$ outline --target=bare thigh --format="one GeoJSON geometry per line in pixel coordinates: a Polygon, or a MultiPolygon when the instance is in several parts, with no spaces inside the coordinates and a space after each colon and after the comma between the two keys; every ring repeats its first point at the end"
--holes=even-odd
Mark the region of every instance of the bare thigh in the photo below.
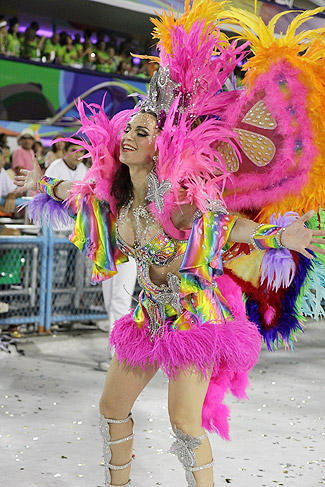
{"type": "Polygon", "coordinates": [[[132,408],[135,401],[141,392],[154,376],[156,372],[151,366],[146,371],[139,367],[132,367],[119,362],[115,356],[114,356],[107,374],[102,395],[100,401],[100,411],[105,417],[115,419],[123,419],[128,415],[132,408]]]}
{"type": "Polygon", "coordinates": [[[170,380],[168,394],[168,406],[171,424],[181,427],[185,427],[188,433],[195,436],[202,434],[202,410],[209,383],[209,378],[205,379],[201,373],[198,373],[193,370],[189,370],[187,371],[182,371],[176,380],[170,380]]]}

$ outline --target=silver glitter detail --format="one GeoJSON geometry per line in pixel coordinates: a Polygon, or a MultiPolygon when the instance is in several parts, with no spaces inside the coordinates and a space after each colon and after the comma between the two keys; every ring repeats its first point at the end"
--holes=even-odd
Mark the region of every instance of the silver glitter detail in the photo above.
{"type": "Polygon", "coordinates": [[[164,304],[162,305],[170,304],[177,312],[179,315],[182,311],[182,305],[181,307],[179,292],[180,294],[180,280],[176,275],[171,273],[167,273],[167,279],[168,287],[165,292],[163,291],[157,296],[156,300],[158,304],[164,304]]]}
{"type": "MultiPolygon", "coordinates": [[[[105,468],[105,486],[110,487],[114,487],[111,483],[111,477],[110,470],[121,470],[126,468],[132,463],[132,459],[126,464],[121,466],[117,466],[110,463],[112,454],[110,446],[128,441],[134,437],[133,433],[127,437],[117,440],[110,440],[109,424],[122,424],[126,423],[130,420],[132,420],[132,414],[130,413],[127,418],[118,420],[116,419],[105,418],[101,413],[99,420],[99,426],[101,435],[103,439],[103,453],[105,468]]],[[[124,485],[126,486],[130,485],[130,481],[124,485]]]]}
{"type": "Polygon", "coordinates": [[[208,435],[205,433],[198,437],[194,437],[190,435],[184,433],[180,430],[174,425],[174,429],[176,441],[171,445],[170,452],[176,455],[178,459],[183,466],[185,470],[185,474],[188,485],[188,487],[196,487],[197,485],[193,472],[209,468],[213,466],[213,460],[211,463],[201,466],[196,466],[196,458],[194,450],[198,449],[202,444],[202,440],[208,435]]]}
{"type": "Polygon", "coordinates": [[[170,77],[170,71],[168,65],[164,67],[159,67],[158,71],[155,72],[150,81],[148,92],[148,98],[138,104],[142,110],[154,112],[158,119],[161,112],[168,113],[174,101],[177,97],[179,92],[179,84],[173,81],[170,77]]]}
{"type": "Polygon", "coordinates": [[[192,223],[193,222],[197,219],[201,217],[202,217],[202,211],[198,209],[194,212],[192,219],[192,223]]]}
{"type": "Polygon", "coordinates": [[[281,243],[281,238],[282,234],[286,229],[286,227],[281,227],[278,231],[276,235],[275,236],[275,240],[277,244],[279,249],[283,249],[287,248],[281,243]]]}
{"type": "MultiPolygon", "coordinates": [[[[141,239],[145,239],[151,227],[156,221],[155,219],[142,204],[137,207],[132,209],[133,214],[135,222],[135,237],[134,248],[141,248],[141,239]]],[[[127,204],[121,208],[116,222],[117,226],[124,223],[131,223],[129,211],[133,203],[133,198],[131,198],[127,204]]]]}
{"type": "MultiPolygon", "coordinates": [[[[180,301],[180,281],[178,277],[172,273],[168,273],[166,277],[168,285],[163,284],[157,288],[158,293],[153,300],[148,298],[150,304],[147,309],[150,321],[149,332],[150,340],[154,341],[157,336],[164,337],[165,313],[165,307],[168,303],[176,310],[179,315],[182,311],[182,307],[180,301]]],[[[141,279],[138,279],[139,283],[141,287],[141,279]]]]}
{"type": "Polygon", "coordinates": [[[228,212],[223,204],[221,200],[215,200],[211,199],[206,201],[206,211],[215,213],[228,214],[228,212]]]}
{"type": "Polygon", "coordinates": [[[255,237],[258,230],[260,228],[265,225],[263,224],[261,224],[257,226],[251,235],[250,238],[251,243],[256,250],[262,250],[258,246],[255,241],[255,237]]]}
{"type": "Polygon", "coordinates": [[[171,182],[167,180],[163,180],[160,184],[158,178],[154,171],[150,171],[147,177],[148,187],[148,192],[146,196],[147,200],[155,203],[155,206],[159,213],[162,213],[165,204],[164,195],[169,192],[172,186],[171,182]]]}

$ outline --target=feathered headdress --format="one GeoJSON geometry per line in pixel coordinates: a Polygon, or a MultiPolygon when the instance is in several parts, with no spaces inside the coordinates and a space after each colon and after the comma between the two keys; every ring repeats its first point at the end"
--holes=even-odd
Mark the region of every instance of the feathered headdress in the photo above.
{"type": "MultiPolygon", "coordinates": [[[[205,212],[213,200],[222,198],[225,179],[228,175],[223,156],[219,151],[217,142],[228,142],[233,146],[230,137],[234,135],[218,117],[236,97],[236,93],[223,91],[224,84],[246,53],[247,43],[237,46],[237,41],[229,42],[216,26],[216,19],[227,2],[216,3],[211,0],[194,0],[191,10],[187,1],[184,15],[173,20],[172,11],[164,12],[159,20],[154,18],[155,29],[153,35],[158,41],[160,68],[151,81],[147,99],[139,103],[134,113],[139,110],[154,112],[157,116],[159,124],[164,127],[156,141],[159,155],[155,170],[155,180],[151,181],[150,193],[153,201],[152,210],[162,222],[170,222],[171,211],[178,205],[178,194],[181,187],[187,190],[186,202],[195,203],[199,209],[205,212]]],[[[79,104],[81,112],[82,124],[80,131],[88,136],[92,144],[83,143],[83,147],[88,149],[95,163],[88,173],[87,180],[96,180],[96,195],[109,201],[113,210],[115,206],[110,194],[112,184],[118,165],[118,157],[115,142],[120,141],[116,128],[120,131],[127,118],[122,114],[117,114],[111,121],[103,120],[103,108],[96,115],[93,104],[90,108],[92,114],[90,120],[85,117],[84,108],[79,104]]],[[[170,234],[179,238],[179,232],[174,228],[169,228],[170,234]]],[[[80,186],[75,192],[80,192],[80,186]]]]}

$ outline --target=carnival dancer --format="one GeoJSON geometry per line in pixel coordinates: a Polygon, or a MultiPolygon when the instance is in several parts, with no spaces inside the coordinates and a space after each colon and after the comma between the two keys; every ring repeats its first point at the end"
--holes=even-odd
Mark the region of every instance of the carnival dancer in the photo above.
{"type": "MultiPolygon", "coordinates": [[[[129,486],[133,443],[132,405],[159,368],[169,377],[169,415],[175,438],[171,450],[184,466],[188,487],[213,487],[213,458],[206,430],[217,432],[228,439],[228,408],[221,403],[226,392],[230,392],[240,398],[245,397],[249,371],[258,361],[262,335],[269,346],[281,339],[289,344],[293,333],[301,328],[300,305],[308,286],[320,272],[315,253],[325,254],[317,244],[324,243],[325,231],[306,228],[305,224],[313,215],[313,209],[302,216],[290,214],[280,223],[259,223],[229,212],[222,197],[224,188],[228,183],[227,197],[233,197],[227,178],[232,157],[242,159],[247,146],[227,115],[229,106],[239,104],[237,91],[224,92],[223,87],[239,61],[244,57],[246,45],[227,41],[215,26],[214,19],[222,17],[223,1],[217,4],[210,0],[197,0],[190,9],[187,1],[184,15],[172,21],[173,14],[163,14],[161,25],[156,21],[155,36],[160,28],[160,68],[151,81],[147,99],[134,109],[122,112],[108,120],[102,107],[88,105],[89,119],[81,102],[78,106],[82,125],[79,131],[89,138],[83,144],[93,159],[93,165],[83,182],[72,186],[71,182],[42,177],[37,168],[15,179],[22,190],[38,188],[42,194],[34,198],[29,208],[30,216],[37,221],[49,215],[53,224],[64,223],[68,212],[76,221],[70,240],[95,262],[91,282],[99,282],[116,274],[116,266],[131,257],[136,260],[139,283],[142,289],[136,309],[116,322],[109,341],[115,349],[100,402],[100,428],[104,443],[105,486],[129,486]],[[250,272],[255,284],[261,279],[264,259],[269,261],[273,258],[267,280],[261,309],[251,305],[252,296],[246,301],[243,295],[238,269],[233,263],[244,258],[254,264],[250,272]],[[228,271],[224,274],[222,260],[226,254],[228,271]],[[273,265],[280,255],[279,274],[273,265]],[[244,252],[231,244],[236,242],[244,245],[244,252]],[[268,295],[274,300],[268,309],[268,295]]],[[[262,149],[262,158],[269,158],[270,147],[274,147],[273,158],[276,154],[276,142],[262,149]]],[[[274,123],[267,114],[265,123],[274,123]]],[[[255,163],[260,156],[254,149],[255,163]]],[[[287,150],[287,163],[292,154],[287,150]]]]}

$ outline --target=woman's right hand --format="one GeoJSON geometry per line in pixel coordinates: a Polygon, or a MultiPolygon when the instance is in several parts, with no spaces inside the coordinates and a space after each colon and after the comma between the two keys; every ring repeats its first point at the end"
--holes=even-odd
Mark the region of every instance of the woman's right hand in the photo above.
{"type": "Polygon", "coordinates": [[[17,188],[15,192],[18,193],[26,192],[30,190],[37,191],[37,183],[42,177],[42,172],[38,162],[34,155],[33,160],[34,169],[32,171],[21,169],[20,174],[16,176],[15,175],[14,184],[16,184],[17,188]]]}

